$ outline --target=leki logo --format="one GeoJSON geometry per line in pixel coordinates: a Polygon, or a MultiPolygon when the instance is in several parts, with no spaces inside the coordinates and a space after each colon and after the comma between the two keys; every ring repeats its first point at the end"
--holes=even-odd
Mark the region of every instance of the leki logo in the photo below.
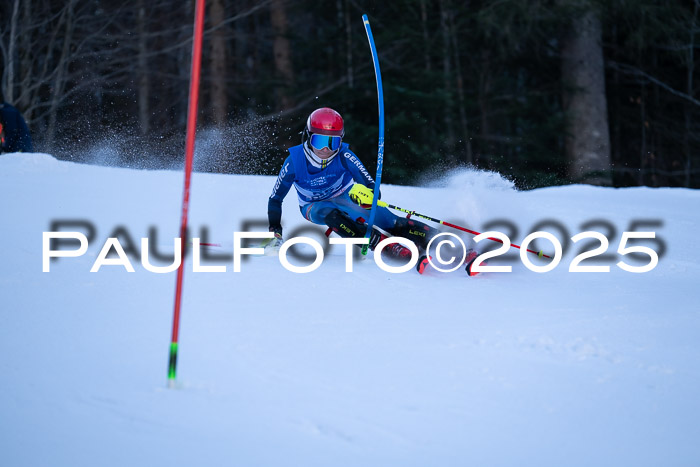
{"type": "Polygon", "coordinates": [[[341,223],[340,226],[344,231],[352,235],[353,236],[355,236],[355,232],[351,229],[346,226],[346,225],[341,223]]]}
{"type": "Polygon", "coordinates": [[[413,229],[409,230],[409,234],[424,237],[426,237],[426,232],[420,232],[422,231],[412,230],[413,229]]]}

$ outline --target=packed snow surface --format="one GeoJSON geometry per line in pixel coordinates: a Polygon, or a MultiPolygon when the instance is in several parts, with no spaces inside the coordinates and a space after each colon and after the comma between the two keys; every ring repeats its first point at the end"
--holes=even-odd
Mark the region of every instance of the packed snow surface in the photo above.
{"type": "MultiPolygon", "coordinates": [[[[266,208],[274,177],[194,173],[188,222],[192,236],[217,245],[203,251],[202,265],[226,266],[226,272],[194,272],[192,254],[186,259],[180,333],[177,388],[167,389],[167,363],[171,334],[176,273],[159,274],[146,270],[140,260],[141,238],[147,237],[161,256],[172,256],[179,228],[184,176],[178,171],[150,171],[82,165],[57,160],[45,153],[0,156],[0,466],[183,466],[204,465],[403,466],[526,465],[549,466],[679,466],[700,465],[700,255],[698,246],[700,191],[683,189],[556,187],[520,192],[496,174],[462,170],[426,187],[382,186],[382,200],[475,230],[501,230],[517,245],[534,229],[551,232],[569,247],[554,270],[540,274],[527,269],[514,248],[506,259],[489,264],[511,265],[513,271],[468,277],[463,271],[390,274],[380,269],[371,258],[355,260],[352,272],[346,272],[344,248],[332,245],[318,270],[305,274],[290,273],[274,255],[243,259],[241,272],[233,272],[234,232],[267,231],[266,208]],[[42,234],[54,230],[84,232],[91,242],[84,256],[52,260],[49,272],[42,272],[42,234]],[[568,272],[576,255],[601,243],[588,239],[574,245],[569,238],[591,229],[610,238],[606,256],[580,265],[608,265],[610,272],[568,272]],[[618,254],[623,231],[655,231],[654,240],[628,241],[629,245],[645,245],[659,254],[659,264],[648,273],[631,273],[616,265],[620,261],[639,267],[651,261],[651,256],[618,254]],[[109,263],[90,273],[108,237],[118,237],[135,272],[109,263]]],[[[301,235],[323,239],[321,227],[306,231],[293,191],[284,202],[285,238],[301,235]]],[[[537,240],[538,250],[554,251],[546,240],[537,240]]],[[[547,265],[549,261],[529,255],[534,266],[547,265]]],[[[453,230],[470,244],[472,236],[453,230]]],[[[167,261],[149,258],[156,265],[167,266],[167,261]]],[[[298,266],[312,261],[290,258],[298,266]]],[[[67,243],[61,249],[76,249],[77,243],[67,243]]]]}

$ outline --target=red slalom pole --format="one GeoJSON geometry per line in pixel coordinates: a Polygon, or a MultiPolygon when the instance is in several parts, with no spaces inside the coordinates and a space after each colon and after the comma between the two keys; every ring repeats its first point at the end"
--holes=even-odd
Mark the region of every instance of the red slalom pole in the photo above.
{"type": "Polygon", "coordinates": [[[192,58],[186,136],[185,173],[180,232],[181,246],[181,261],[177,274],[172,333],[169,356],[168,387],[175,387],[179,329],[186,243],[186,237],[188,218],[191,175],[193,164],[196,130],[201,63],[203,33],[205,10],[205,0],[196,0],[192,58]]]}
{"type": "MultiPolygon", "coordinates": [[[[378,204],[385,207],[407,213],[407,214],[417,216],[424,219],[469,233],[475,235],[480,235],[480,233],[457,225],[428,216],[396,206],[380,201],[378,201],[378,204]]],[[[545,254],[541,251],[538,252],[527,248],[526,251],[536,254],[541,257],[551,258],[550,256],[545,254]]],[[[499,243],[503,243],[500,239],[488,237],[488,239],[499,243]]],[[[522,249],[519,245],[513,244],[511,242],[511,246],[518,249],[522,249]]]]}

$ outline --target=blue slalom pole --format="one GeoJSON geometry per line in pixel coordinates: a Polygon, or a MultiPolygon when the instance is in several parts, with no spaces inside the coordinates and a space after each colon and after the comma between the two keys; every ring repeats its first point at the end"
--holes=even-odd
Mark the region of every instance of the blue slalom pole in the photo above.
{"type": "MultiPolygon", "coordinates": [[[[371,234],[375,219],[383,165],[384,147],[384,107],[383,92],[380,68],[376,49],[368,18],[366,14],[362,16],[364,25],[367,35],[373,59],[377,87],[379,114],[379,127],[378,150],[377,169],[376,174],[373,200],[367,227],[365,238],[369,239],[371,234]]],[[[361,254],[366,255],[368,250],[368,245],[363,245],[361,254]]]]}

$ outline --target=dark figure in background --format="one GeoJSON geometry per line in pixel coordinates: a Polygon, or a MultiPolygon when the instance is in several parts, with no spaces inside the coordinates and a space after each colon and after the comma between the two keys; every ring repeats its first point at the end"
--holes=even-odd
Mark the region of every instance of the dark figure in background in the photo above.
{"type": "Polygon", "coordinates": [[[4,101],[4,96],[0,89],[0,153],[25,152],[33,152],[30,133],[26,123],[19,111],[15,107],[4,101]]]}

